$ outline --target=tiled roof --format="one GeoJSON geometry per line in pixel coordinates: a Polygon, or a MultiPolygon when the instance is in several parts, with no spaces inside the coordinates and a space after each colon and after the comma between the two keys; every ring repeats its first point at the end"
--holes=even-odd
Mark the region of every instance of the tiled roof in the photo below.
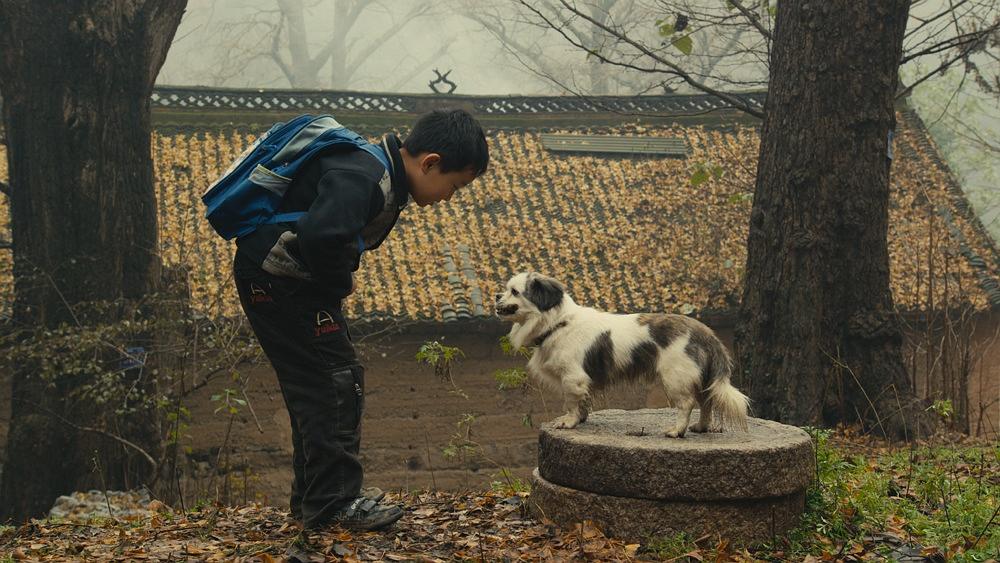
{"type": "MultiPolygon", "coordinates": [[[[724,129],[695,126],[632,126],[585,130],[547,129],[543,132],[656,136],[684,139],[690,151],[686,159],[552,153],[542,148],[539,131],[491,130],[491,166],[487,174],[443,205],[405,210],[395,230],[380,249],[365,256],[358,278],[359,290],[344,306],[352,317],[445,320],[489,314],[493,295],[510,274],[527,268],[544,271],[565,281],[577,302],[615,311],[729,311],[738,303],[759,138],[754,126],[734,125],[724,129]],[[695,186],[690,179],[698,169],[717,170],[695,186]]],[[[890,241],[892,285],[897,305],[903,310],[922,310],[945,299],[965,300],[981,308],[1000,305],[1000,263],[996,248],[967,206],[964,197],[915,114],[904,110],[899,117],[891,184],[890,241]]],[[[232,245],[216,237],[202,217],[199,195],[251,138],[233,131],[153,136],[164,261],[189,266],[195,306],[209,314],[233,314],[238,306],[229,281],[232,245]]],[[[9,275],[9,253],[0,257],[0,275],[9,275]]]]}

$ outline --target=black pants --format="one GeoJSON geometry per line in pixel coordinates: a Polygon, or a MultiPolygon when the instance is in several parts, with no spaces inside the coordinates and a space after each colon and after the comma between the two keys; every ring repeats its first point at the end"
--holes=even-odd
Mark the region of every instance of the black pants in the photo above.
{"type": "Polygon", "coordinates": [[[294,477],[290,502],[292,515],[303,522],[307,529],[324,525],[332,513],[360,495],[364,472],[359,459],[360,429],[364,390],[363,368],[358,362],[338,299],[318,284],[269,274],[238,253],[234,262],[234,276],[241,303],[259,342],[275,371],[291,421],[294,477]]]}

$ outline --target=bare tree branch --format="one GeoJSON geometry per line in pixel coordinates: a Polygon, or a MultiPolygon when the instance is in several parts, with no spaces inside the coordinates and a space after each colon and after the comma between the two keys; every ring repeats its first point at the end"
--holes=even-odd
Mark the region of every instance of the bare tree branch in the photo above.
{"type": "Polygon", "coordinates": [[[946,60],[933,70],[904,88],[896,95],[896,99],[904,97],[910,94],[916,86],[927,80],[936,74],[948,69],[951,65],[958,61],[963,59],[976,48],[976,43],[970,43],[965,48],[952,58],[946,60]]]}
{"type": "Polygon", "coordinates": [[[745,8],[739,0],[728,0],[728,2],[744,15],[749,22],[769,41],[774,40],[771,31],[764,27],[760,20],[759,15],[745,8]]]}
{"type": "MultiPolygon", "coordinates": [[[[643,44],[629,37],[623,33],[599,22],[576,8],[565,0],[560,0],[561,4],[572,13],[588,21],[620,41],[633,47],[647,57],[669,69],[669,71],[657,68],[648,68],[644,71],[673,74],[678,77],[695,89],[718,98],[733,107],[755,117],[763,118],[763,112],[752,106],[738,96],[717,90],[697,80],[690,74],[675,63],[659,55],[643,44]]],[[[610,64],[641,70],[638,66],[609,59],[602,54],[584,45],[577,43],[564,32],[561,25],[557,25],[544,14],[525,0],[519,0],[520,4],[529,9],[572,44],[585,50],[593,56],[610,64]]]]}
{"type": "Polygon", "coordinates": [[[288,80],[290,84],[295,85],[295,78],[292,71],[287,64],[282,58],[280,52],[280,38],[285,18],[283,11],[279,17],[278,27],[274,30],[272,37],[271,52],[270,54],[271,58],[279,67],[288,80]]]}
{"type": "Polygon", "coordinates": [[[422,72],[437,59],[444,55],[451,46],[451,41],[443,41],[436,51],[423,59],[420,63],[413,65],[409,65],[409,71],[405,74],[401,76],[389,87],[389,91],[397,91],[402,88],[405,84],[422,72]]]}
{"type": "Polygon", "coordinates": [[[361,65],[364,61],[368,59],[375,50],[401,31],[404,28],[418,18],[426,14],[429,9],[429,4],[423,3],[415,6],[408,14],[388,28],[380,35],[376,38],[372,39],[366,47],[358,50],[358,55],[349,62],[349,68],[355,68],[361,65]]]}
{"type": "Polygon", "coordinates": [[[957,3],[927,19],[923,19],[910,15],[916,20],[921,22],[920,25],[908,30],[903,38],[908,38],[921,30],[928,25],[941,18],[948,15],[953,14],[956,9],[969,1],[967,0],[962,0],[957,3]]]}
{"type": "Polygon", "coordinates": [[[945,40],[934,44],[919,51],[907,54],[901,58],[900,66],[912,60],[923,56],[940,53],[948,50],[970,46],[974,47],[1000,28],[1000,21],[990,27],[982,30],[951,37],[945,40]]]}
{"type": "MultiPolygon", "coordinates": [[[[527,67],[521,57],[531,58],[532,63],[538,66],[543,76],[549,76],[555,74],[550,64],[539,56],[542,51],[535,45],[530,45],[518,40],[517,35],[508,31],[503,21],[499,18],[489,20],[483,12],[464,14],[478,23],[499,40],[504,48],[513,55],[527,67]]],[[[533,72],[535,70],[528,68],[533,72]]]]}
{"type": "Polygon", "coordinates": [[[129,448],[134,450],[143,456],[151,466],[154,477],[158,476],[158,463],[146,450],[132,442],[122,437],[102,429],[84,426],[79,425],[63,417],[49,409],[39,404],[28,401],[21,401],[31,405],[45,412],[50,416],[77,430],[99,434],[114,440],[129,448]]]}
{"type": "Polygon", "coordinates": [[[328,58],[331,62],[331,86],[335,88],[339,86],[346,86],[356,69],[346,65],[347,56],[349,49],[348,43],[344,39],[357,20],[369,4],[367,0],[360,1],[354,0],[350,4],[339,2],[335,5],[334,20],[329,39],[322,51],[317,56],[317,60],[321,59],[325,62],[328,58]]]}

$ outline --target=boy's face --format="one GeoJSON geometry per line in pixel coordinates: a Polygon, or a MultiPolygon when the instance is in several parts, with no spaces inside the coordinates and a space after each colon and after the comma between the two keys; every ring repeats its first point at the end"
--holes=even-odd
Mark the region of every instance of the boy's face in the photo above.
{"type": "Polygon", "coordinates": [[[440,155],[433,153],[424,153],[415,158],[417,166],[407,168],[407,175],[413,200],[421,207],[449,200],[457,190],[472,182],[476,177],[474,170],[469,169],[446,172],[441,172],[440,155]]]}

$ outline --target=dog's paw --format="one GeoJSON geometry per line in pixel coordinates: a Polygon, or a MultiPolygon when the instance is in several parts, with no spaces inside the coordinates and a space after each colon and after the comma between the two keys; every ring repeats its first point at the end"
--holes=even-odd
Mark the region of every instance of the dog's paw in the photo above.
{"type": "Polygon", "coordinates": [[[665,437],[676,438],[683,438],[685,434],[684,430],[680,431],[679,431],[673,429],[665,431],[665,437]]]}
{"type": "Polygon", "coordinates": [[[554,420],[552,424],[553,428],[560,429],[570,429],[574,428],[579,424],[580,420],[576,416],[570,415],[565,415],[554,420]]]}

